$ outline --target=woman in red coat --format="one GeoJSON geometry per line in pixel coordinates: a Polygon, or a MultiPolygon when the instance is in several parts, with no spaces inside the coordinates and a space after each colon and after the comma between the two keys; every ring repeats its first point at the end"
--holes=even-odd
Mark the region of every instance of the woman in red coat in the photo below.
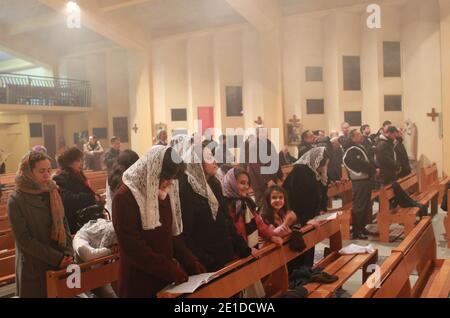
{"type": "Polygon", "coordinates": [[[187,281],[189,274],[198,274],[204,272],[204,268],[186,246],[180,236],[182,232],[182,221],[178,190],[178,176],[184,172],[186,166],[170,147],[162,146],[155,146],[149,152],[126,171],[123,176],[123,184],[117,191],[113,201],[114,227],[118,238],[120,258],[119,273],[119,297],[125,297],[140,298],[155,297],[158,292],[170,283],[178,284],[187,281]]]}

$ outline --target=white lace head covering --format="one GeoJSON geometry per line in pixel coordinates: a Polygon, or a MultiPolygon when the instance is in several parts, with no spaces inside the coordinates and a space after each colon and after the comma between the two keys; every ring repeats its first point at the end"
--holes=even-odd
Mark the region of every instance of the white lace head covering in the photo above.
{"type": "Polygon", "coordinates": [[[301,164],[306,165],[315,173],[317,181],[320,181],[323,185],[327,185],[328,180],[326,171],[318,171],[319,166],[323,160],[326,149],[325,147],[315,147],[310,150],[303,155],[298,161],[294,163],[294,165],[301,164]]]}
{"type": "Polygon", "coordinates": [[[202,156],[198,153],[202,153],[201,149],[201,145],[194,145],[189,148],[189,150],[184,154],[183,159],[187,165],[186,173],[188,181],[195,193],[196,193],[207,199],[211,210],[212,215],[214,220],[216,219],[219,207],[219,204],[217,199],[210,187],[208,183],[203,169],[202,162],[202,156]]]}
{"type": "MultiPolygon", "coordinates": [[[[154,146],[141,158],[127,170],[122,177],[124,184],[128,186],[137,202],[140,210],[142,225],[144,230],[152,230],[161,226],[160,219],[158,197],[160,178],[161,170],[162,172],[163,161],[166,151],[172,148],[165,146],[154,146]]],[[[174,180],[168,194],[170,199],[173,218],[172,227],[172,233],[176,236],[182,234],[182,223],[178,181],[174,180]]]]}

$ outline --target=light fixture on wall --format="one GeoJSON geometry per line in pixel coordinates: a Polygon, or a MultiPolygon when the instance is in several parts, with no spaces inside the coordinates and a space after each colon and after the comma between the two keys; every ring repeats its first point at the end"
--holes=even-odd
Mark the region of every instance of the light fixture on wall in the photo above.
{"type": "Polygon", "coordinates": [[[66,26],[70,29],[77,29],[81,28],[81,9],[79,5],[78,5],[76,1],[68,1],[66,4],[66,15],[67,13],[66,26]]]}

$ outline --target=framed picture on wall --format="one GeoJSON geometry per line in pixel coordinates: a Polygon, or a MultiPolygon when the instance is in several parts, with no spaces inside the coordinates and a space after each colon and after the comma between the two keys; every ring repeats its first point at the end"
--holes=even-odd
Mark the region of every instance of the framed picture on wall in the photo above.
{"type": "Polygon", "coordinates": [[[301,142],[302,125],[296,115],[293,115],[293,119],[292,117],[287,124],[287,144],[290,146],[296,146],[300,144],[301,142]]]}

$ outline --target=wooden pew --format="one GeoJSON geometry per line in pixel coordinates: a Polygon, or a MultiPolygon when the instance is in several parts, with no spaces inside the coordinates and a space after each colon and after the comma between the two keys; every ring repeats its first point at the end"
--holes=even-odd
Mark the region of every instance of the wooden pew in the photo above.
{"type": "Polygon", "coordinates": [[[88,262],[79,265],[81,270],[81,287],[72,289],[67,286],[67,278],[73,273],[67,273],[65,269],[57,271],[47,271],[47,298],[72,298],[82,293],[105,285],[117,281],[118,275],[118,264],[119,254],[113,254],[88,262]]]}
{"type": "MultiPolygon", "coordinates": [[[[185,296],[189,298],[228,298],[235,295],[253,283],[266,277],[272,273],[279,273],[286,270],[286,264],[312,247],[326,239],[330,239],[330,248],[326,250],[326,257],[315,265],[326,268],[324,269],[339,277],[337,282],[329,285],[313,284],[306,285],[310,298],[316,298],[331,297],[335,291],[339,288],[361,267],[365,270],[369,264],[376,263],[378,255],[377,251],[371,254],[357,255],[341,255],[337,252],[342,248],[342,242],[339,219],[329,221],[322,222],[318,230],[311,226],[306,226],[302,230],[307,248],[301,253],[293,252],[288,246],[288,238],[282,247],[271,244],[261,249],[261,256],[257,259],[250,257],[233,263],[219,271],[216,278],[193,293],[188,295],[179,295],[159,293],[158,297],[165,298],[185,296]]],[[[279,275],[280,282],[276,282],[279,290],[267,296],[271,297],[277,297],[283,294],[287,289],[287,276],[279,275]]],[[[368,275],[363,275],[364,282],[368,275]]]]}
{"type": "Polygon", "coordinates": [[[438,171],[436,163],[432,164],[421,168],[421,175],[420,186],[421,192],[432,190],[437,190],[439,193],[438,204],[441,204],[445,191],[447,191],[447,185],[450,181],[450,177],[446,177],[439,179],[438,175],[438,171]]]}
{"type": "MultiPolygon", "coordinates": [[[[342,238],[345,240],[350,240],[350,227],[352,220],[352,182],[348,179],[348,175],[346,170],[343,166],[343,181],[328,185],[328,195],[329,201],[328,206],[332,211],[332,199],[335,197],[340,197],[342,200],[342,206],[337,209],[342,212],[341,218],[341,224],[342,238]]],[[[292,170],[293,166],[291,165],[287,165],[281,167],[284,179],[286,178],[292,170]]],[[[373,191],[371,199],[372,201],[376,199],[379,195],[379,191],[373,191]]],[[[374,219],[374,215],[369,215],[369,219],[368,222],[371,224],[374,219]]]]}
{"type": "Polygon", "coordinates": [[[328,203],[329,208],[332,208],[332,201],[334,197],[340,197],[342,201],[342,206],[338,209],[342,211],[341,219],[341,226],[342,238],[345,240],[350,240],[350,228],[352,217],[352,185],[351,181],[347,180],[342,182],[333,184],[328,187],[328,193],[329,205],[328,203]]]}
{"type": "Polygon", "coordinates": [[[0,251],[0,287],[6,285],[13,283],[15,280],[15,251],[13,250],[7,250],[3,251],[0,251]]]}
{"type": "Polygon", "coordinates": [[[13,236],[11,230],[3,230],[1,231],[0,232],[0,251],[7,250],[14,250],[15,248],[15,241],[13,236]]]}
{"type": "Polygon", "coordinates": [[[436,242],[430,217],[425,217],[414,229],[397,248],[393,249],[390,257],[381,265],[379,284],[377,289],[376,282],[377,274],[375,273],[368,278],[368,282],[374,282],[373,286],[363,285],[352,297],[357,298],[448,298],[450,294],[450,259],[444,260],[440,260],[436,259],[436,242]],[[416,270],[419,277],[412,287],[410,280],[410,276],[416,270]]]}
{"type": "MultiPolygon", "coordinates": [[[[419,212],[419,208],[404,208],[398,207],[394,209],[390,209],[390,200],[395,197],[393,189],[391,185],[382,188],[379,193],[380,201],[380,209],[377,218],[380,240],[382,242],[389,242],[389,228],[391,224],[404,224],[404,232],[406,236],[411,232],[415,225],[417,213],[419,212]]],[[[432,215],[436,214],[438,208],[437,204],[438,194],[436,190],[430,190],[425,192],[419,193],[419,185],[417,176],[415,173],[400,179],[398,181],[403,190],[404,190],[408,193],[412,193],[411,197],[415,200],[427,206],[431,202],[432,208],[431,206],[432,215]]]]}
{"type": "MultiPolygon", "coordinates": [[[[444,228],[446,233],[447,247],[450,248],[450,218],[448,210],[449,212],[450,210],[450,200],[447,200],[447,214],[444,218],[444,228]]],[[[447,198],[450,198],[450,190],[448,190],[447,193],[447,198]]]]}

